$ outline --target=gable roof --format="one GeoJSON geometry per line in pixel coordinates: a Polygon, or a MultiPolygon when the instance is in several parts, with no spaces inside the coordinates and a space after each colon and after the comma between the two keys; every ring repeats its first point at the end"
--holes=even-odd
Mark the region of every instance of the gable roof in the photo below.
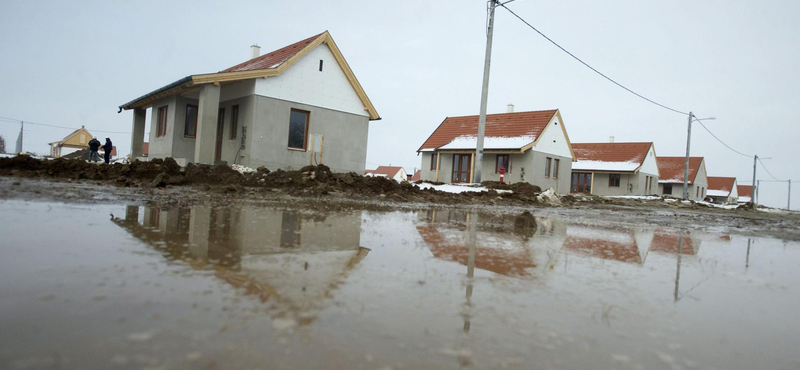
{"type": "Polygon", "coordinates": [[[328,31],[316,35],[241,63],[216,73],[190,75],[119,106],[119,111],[137,108],[147,108],[159,99],[184,92],[196,86],[209,83],[218,84],[249,79],[273,77],[280,75],[312,50],[321,44],[326,44],[368,113],[370,120],[380,120],[380,117],[340,51],[328,31]]]}
{"type": "Polygon", "coordinates": [[[54,142],[48,143],[49,145],[56,144],[77,147],[88,147],[88,143],[93,137],[91,133],[83,126],[81,128],[74,131],[66,136],[62,140],[54,142]],[[85,143],[79,143],[79,136],[82,132],[85,136],[85,143]]]}
{"type": "Polygon", "coordinates": [[[421,170],[417,170],[411,177],[410,181],[417,181],[421,180],[421,170]]]}
{"type": "Polygon", "coordinates": [[[651,142],[635,142],[631,143],[573,143],[572,148],[578,161],[573,163],[572,169],[575,170],[612,171],[617,172],[635,172],[642,166],[653,143],[651,142]]]}
{"type": "Polygon", "coordinates": [[[708,189],[709,191],[713,190],[726,192],[726,193],[730,194],[734,187],[736,181],[736,177],[714,177],[710,176],[707,178],[708,182],[708,189]]]}
{"type": "MultiPolygon", "coordinates": [[[[495,149],[519,149],[536,141],[548,124],[556,114],[558,110],[535,111],[495,114],[486,114],[486,121],[484,141],[484,149],[488,150],[495,149]]],[[[438,149],[442,150],[453,149],[475,149],[477,138],[479,115],[471,116],[447,117],[420,147],[418,151],[438,149]]]]}
{"type": "Polygon", "coordinates": [[[388,177],[392,178],[397,175],[397,173],[403,168],[399,166],[380,166],[374,170],[366,170],[365,173],[370,173],[376,175],[384,175],[388,177]]]}
{"type": "MultiPolygon", "coordinates": [[[[684,179],[685,157],[658,157],[658,168],[660,172],[660,176],[659,183],[683,183],[684,179]]],[[[701,164],[703,161],[703,157],[690,157],[689,166],[689,179],[688,184],[693,184],[699,171],[701,164]]]]}
{"type": "Polygon", "coordinates": [[[753,192],[753,186],[751,185],[737,185],[737,192],[740,198],[743,197],[751,197],[753,192]]]}

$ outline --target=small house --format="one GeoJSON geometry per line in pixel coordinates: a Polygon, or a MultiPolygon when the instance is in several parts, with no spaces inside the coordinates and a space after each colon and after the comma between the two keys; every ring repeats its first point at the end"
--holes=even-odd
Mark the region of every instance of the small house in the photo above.
{"type": "MultiPolygon", "coordinates": [[[[500,181],[501,168],[505,172],[504,181],[509,183],[526,182],[539,186],[543,189],[551,188],[561,195],[569,192],[571,165],[575,159],[563,120],[558,109],[552,110],[521,112],[513,112],[513,106],[509,106],[511,113],[491,114],[486,116],[483,159],[481,170],[481,181],[500,181]]],[[[439,125],[417,151],[421,156],[422,169],[421,180],[451,183],[470,183],[474,181],[475,161],[479,116],[448,117],[439,125]]]]}
{"type": "Polygon", "coordinates": [[[78,151],[89,149],[89,142],[93,137],[91,133],[83,126],[79,129],[74,131],[59,141],[48,143],[50,146],[50,156],[56,158],[78,151]]]}
{"type": "MultiPolygon", "coordinates": [[[[658,157],[658,164],[660,175],[658,183],[659,194],[682,198],[685,167],[685,157],[658,157]]],[[[708,183],[705,162],[703,157],[690,157],[689,165],[688,188],[688,199],[698,201],[705,199],[708,187],[708,183]]]]}
{"type": "Polygon", "coordinates": [[[408,175],[404,168],[399,166],[380,166],[374,170],[365,170],[365,176],[384,177],[393,179],[398,182],[408,181],[408,175]]]}
{"type": "Polygon", "coordinates": [[[120,106],[120,110],[133,110],[132,159],[144,160],[171,157],[183,166],[189,163],[211,165],[219,163],[238,164],[254,168],[264,165],[270,169],[297,169],[310,164],[325,164],[335,172],[361,172],[365,167],[369,123],[380,117],[328,31],[321,33],[262,55],[258,46],[251,46],[251,59],[218,72],[190,75],[156,89],[120,106]],[[148,157],[142,156],[145,131],[150,131],[148,157]],[[146,111],[150,109],[150,129],[146,130],[146,111]]]}
{"type": "Polygon", "coordinates": [[[738,197],[737,202],[740,204],[747,203],[751,203],[752,199],[753,189],[753,185],[738,185],[736,186],[738,197]]]}
{"type": "Polygon", "coordinates": [[[659,172],[657,156],[652,142],[615,143],[573,143],[572,148],[577,160],[572,165],[570,192],[609,196],[630,195],[647,195],[654,194],[658,191],[659,172]]]}
{"type": "Polygon", "coordinates": [[[729,204],[736,204],[738,200],[738,194],[736,181],[736,177],[708,177],[708,184],[707,197],[711,199],[714,203],[729,204]]]}

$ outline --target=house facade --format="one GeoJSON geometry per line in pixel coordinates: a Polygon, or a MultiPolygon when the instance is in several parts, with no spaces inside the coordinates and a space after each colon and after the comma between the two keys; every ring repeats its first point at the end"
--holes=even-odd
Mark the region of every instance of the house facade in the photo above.
{"type": "Polygon", "coordinates": [[[409,176],[403,167],[399,166],[380,166],[373,170],[366,170],[365,173],[366,176],[380,177],[385,177],[390,178],[398,182],[408,181],[409,176]]]}
{"type": "MultiPolygon", "coordinates": [[[[682,198],[685,167],[685,157],[658,157],[658,165],[661,177],[658,182],[658,194],[682,198]]],[[[702,157],[690,157],[689,165],[688,196],[688,200],[700,201],[704,200],[707,195],[708,185],[708,180],[704,158],[702,157]]]]}
{"type": "Polygon", "coordinates": [[[714,203],[729,204],[736,204],[738,200],[737,182],[735,177],[708,177],[708,186],[707,197],[711,199],[714,203]]]}
{"type": "Polygon", "coordinates": [[[132,158],[143,160],[172,157],[181,165],[189,163],[208,165],[220,163],[239,164],[253,168],[263,165],[270,169],[297,169],[310,164],[326,164],[335,172],[362,171],[365,166],[367,139],[369,122],[380,118],[328,31],[260,56],[257,45],[252,47],[253,52],[250,60],[216,73],[190,75],[120,106],[120,110],[133,110],[132,158]],[[147,158],[142,155],[148,108],[151,112],[149,127],[149,152],[147,158]]]}
{"type": "MultiPolygon", "coordinates": [[[[509,183],[526,182],[539,186],[543,189],[553,188],[559,194],[569,193],[570,177],[572,163],[575,159],[563,120],[558,109],[544,111],[518,112],[486,115],[483,163],[481,170],[483,181],[499,181],[502,167],[504,171],[504,181],[509,183]]],[[[421,156],[421,172],[419,177],[423,180],[450,183],[469,183],[474,181],[474,164],[479,116],[447,117],[421,146],[417,151],[421,156]]]]}
{"type": "Polygon", "coordinates": [[[572,165],[570,192],[608,196],[633,195],[646,195],[655,194],[658,190],[659,173],[657,156],[652,142],[641,142],[637,143],[573,143],[572,148],[577,160],[572,165]]]}
{"type": "Polygon", "coordinates": [[[79,129],[74,131],[59,141],[48,143],[50,146],[50,156],[56,158],[78,151],[89,149],[89,142],[93,137],[91,133],[83,126],[79,129]]]}

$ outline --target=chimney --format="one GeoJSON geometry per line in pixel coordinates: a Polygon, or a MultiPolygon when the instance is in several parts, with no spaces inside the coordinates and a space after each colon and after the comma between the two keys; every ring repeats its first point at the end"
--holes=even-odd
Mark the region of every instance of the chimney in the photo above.
{"type": "Polygon", "coordinates": [[[258,44],[253,44],[251,47],[251,58],[249,59],[253,59],[259,57],[260,53],[260,46],[256,45],[258,44]]]}
{"type": "Polygon", "coordinates": [[[609,143],[614,143],[615,137],[613,136],[609,136],[609,143]]]}
{"type": "Polygon", "coordinates": [[[507,106],[507,113],[513,113],[514,111],[514,104],[509,103],[507,106]]]}

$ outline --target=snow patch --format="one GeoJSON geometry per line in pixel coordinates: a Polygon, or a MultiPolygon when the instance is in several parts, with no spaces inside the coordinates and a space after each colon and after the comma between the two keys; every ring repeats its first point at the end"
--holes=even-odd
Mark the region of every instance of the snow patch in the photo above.
{"type": "Polygon", "coordinates": [[[229,166],[234,170],[242,174],[251,173],[256,172],[256,169],[253,169],[242,165],[234,164],[233,164],[229,166]]]}
{"type": "MultiPolygon", "coordinates": [[[[444,192],[451,193],[476,192],[488,191],[489,189],[485,187],[479,186],[476,184],[450,184],[436,185],[428,183],[422,183],[418,184],[413,184],[423,190],[430,188],[444,192]]],[[[504,193],[511,192],[510,190],[495,190],[499,193],[504,193]]]]}
{"type": "Polygon", "coordinates": [[[573,163],[572,170],[593,171],[606,171],[629,172],[635,171],[640,165],[640,163],[628,161],[624,162],[598,161],[588,160],[580,160],[573,163]]]}
{"type": "MultiPolygon", "coordinates": [[[[510,149],[519,149],[535,141],[536,137],[532,135],[522,135],[524,136],[508,137],[484,137],[484,150],[510,149]]],[[[476,149],[477,143],[477,137],[473,135],[464,135],[457,137],[447,144],[438,148],[439,150],[456,149],[476,149]]]]}

